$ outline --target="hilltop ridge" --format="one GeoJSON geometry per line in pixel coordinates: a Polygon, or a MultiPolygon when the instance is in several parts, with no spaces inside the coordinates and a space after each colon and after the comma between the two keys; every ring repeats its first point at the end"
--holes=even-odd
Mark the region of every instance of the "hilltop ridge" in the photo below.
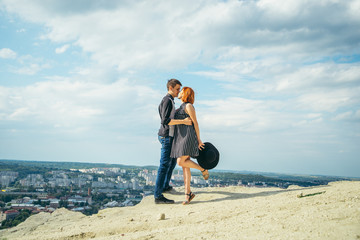
{"type": "Polygon", "coordinates": [[[145,197],[141,203],[133,207],[103,209],[97,214],[89,216],[59,208],[53,213],[41,213],[30,217],[24,222],[13,228],[0,231],[0,239],[104,239],[108,240],[113,239],[338,239],[360,239],[360,181],[333,182],[326,186],[318,186],[306,188],[291,185],[288,189],[272,188],[253,188],[237,187],[193,189],[196,196],[189,206],[180,205],[184,197],[182,188],[177,188],[175,193],[165,195],[175,200],[177,204],[169,205],[155,205],[152,196],[145,197]],[[165,220],[158,220],[161,213],[165,214],[165,220]]]}

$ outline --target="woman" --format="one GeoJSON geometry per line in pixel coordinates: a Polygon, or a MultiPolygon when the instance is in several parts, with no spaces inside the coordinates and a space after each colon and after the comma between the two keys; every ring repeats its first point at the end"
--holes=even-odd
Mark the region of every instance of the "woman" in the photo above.
{"type": "Polygon", "coordinates": [[[197,157],[199,154],[199,150],[203,149],[204,145],[200,138],[199,126],[197,121],[195,109],[194,109],[193,105],[195,97],[194,91],[188,87],[184,87],[179,94],[178,97],[183,103],[180,108],[176,110],[175,114],[174,119],[184,119],[189,117],[192,121],[194,125],[176,125],[175,129],[173,143],[170,158],[177,158],[178,165],[182,167],[183,171],[185,190],[185,200],[182,204],[189,204],[190,202],[195,196],[190,189],[191,173],[190,168],[194,168],[200,170],[205,180],[209,179],[209,175],[208,170],[203,168],[196,163],[191,160],[190,157],[197,157]]]}

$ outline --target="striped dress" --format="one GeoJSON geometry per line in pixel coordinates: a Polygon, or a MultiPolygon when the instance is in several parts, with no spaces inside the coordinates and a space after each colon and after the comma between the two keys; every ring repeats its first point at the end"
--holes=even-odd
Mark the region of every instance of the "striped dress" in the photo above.
{"type": "MultiPolygon", "coordinates": [[[[195,130],[194,125],[188,125],[180,124],[175,126],[174,137],[172,145],[172,148],[170,156],[172,158],[177,158],[183,156],[189,156],[194,158],[199,155],[198,142],[195,130]]],[[[190,116],[185,112],[185,108],[188,103],[184,103],[175,111],[174,119],[184,119],[190,116]]]]}

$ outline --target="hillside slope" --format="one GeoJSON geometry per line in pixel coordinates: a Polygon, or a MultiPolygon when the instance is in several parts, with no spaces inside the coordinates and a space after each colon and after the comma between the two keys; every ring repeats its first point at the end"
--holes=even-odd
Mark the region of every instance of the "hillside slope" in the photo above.
{"type": "Polygon", "coordinates": [[[58,210],[51,214],[41,213],[33,216],[14,228],[0,231],[0,239],[55,239],[197,239],[337,239],[360,239],[360,182],[334,182],[326,186],[307,188],[292,186],[288,189],[268,188],[253,188],[237,187],[194,189],[196,196],[190,205],[184,206],[181,203],[184,197],[181,189],[177,189],[177,193],[165,195],[177,201],[175,205],[155,205],[152,196],[147,197],[135,207],[117,208],[102,210],[97,215],[88,216],[63,209],[58,210]],[[165,220],[159,220],[159,214],[165,213],[165,220]],[[299,198],[300,194],[307,197],[299,198]]]}

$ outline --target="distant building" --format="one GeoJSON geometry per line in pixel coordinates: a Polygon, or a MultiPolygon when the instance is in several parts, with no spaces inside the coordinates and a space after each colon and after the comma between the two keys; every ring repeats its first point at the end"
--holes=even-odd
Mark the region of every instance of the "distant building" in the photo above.
{"type": "Polygon", "coordinates": [[[110,202],[104,205],[105,208],[118,207],[119,205],[120,204],[116,201],[111,201],[113,202],[110,202]]]}
{"type": "Polygon", "coordinates": [[[192,182],[195,184],[201,185],[205,185],[207,184],[206,180],[205,180],[201,177],[191,177],[192,182]]]}
{"type": "Polygon", "coordinates": [[[133,201],[136,202],[141,202],[142,198],[142,196],[136,195],[126,194],[125,196],[127,200],[133,201]]]}
{"type": "Polygon", "coordinates": [[[47,199],[48,195],[46,192],[44,193],[38,194],[38,198],[41,199],[47,199]]]}
{"type": "Polygon", "coordinates": [[[83,203],[84,205],[87,201],[88,199],[86,196],[85,198],[77,195],[76,196],[70,197],[68,200],[68,202],[73,204],[78,203],[78,204],[83,203]]]}
{"type": "Polygon", "coordinates": [[[93,176],[91,175],[86,174],[82,174],[78,176],[80,177],[79,178],[85,179],[91,181],[93,180],[93,176]]]}
{"type": "Polygon", "coordinates": [[[249,182],[247,185],[250,187],[254,187],[255,186],[255,182],[249,182]]]}
{"type": "Polygon", "coordinates": [[[11,183],[15,181],[18,176],[18,172],[6,171],[1,171],[0,174],[0,185],[4,186],[5,187],[9,186],[11,183]]]}
{"type": "Polygon", "coordinates": [[[15,210],[19,210],[23,209],[32,210],[30,211],[37,209],[37,207],[33,204],[27,204],[24,203],[20,204],[11,204],[11,208],[15,210]]]}
{"type": "Polygon", "coordinates": [[[131,200],[127,199],[129,200],[126,200],[119,205],[124,207],[128,206],[134,206],[134,205],[131,200]]]}
{"type": "Polygon", "coordinates": [[[72,179],[71,180],[72,184],[73,184],[79,187],[80,188],[85,185],[87,184],[88,180],[88,179],[80,177],[72,179]]]}
{"type": "Polygon", "coordinates": [[[176,174],[174,173],[171,178],[172,180],[177,181],[183,181],[184,177],[183,179],[183,175],[181,171],[180,173],[179,169],[176,174]]]}
{"type": "Polygon", "coordinates": [[[20,180],[20,184],[23,186],[30,187],[28,186],[38,187],[42,187],[47,184],[45,183],[42,175],[40,174],[30,174],[25,178],[20,180]]]}
{"type": "Polygon", "coordinates": [[[62,178],[67,179],[68,177],[68,176],[65,171],[54,171],[50,172],[52,173],[54,178],[62,178]]]}
{"type": "Polygon", "coordinates": [[[146,185],[153,186],[155,185],[157,172],[154,172],[154,170],[151,174],[147,169],[143,169],[145,170],[140,171],[138,175],[140,177],[144,178],[146,181],[146,185]]]}
{"type": "Polygon", "coordinates": [[[78,208],[73,208],[72,211],[79,212],[81,212],[85,210],[85,208],[83,207],[76,207],[78,208]]]}
{"type": "Polygon", "coordinates": [[[66,187],[70,186],[72,182],[71,179],[65,178],[49,178],[48,185],[54,188],[59,186],[60,187],[66,187]]]}
{"type": "Polygon", "coordinates": [[[59,207],[60,205],[60,200],[55,198],[56,199],[49,199],[50,201],[50,206],[51,208],[55,208],[55,209],[59,207]]]}
{"type": "Polygon", "coordinates": [[[46,210],[46,211],[51,213],[55,211],[57,209],[50,207],[49,206],[46,210]]]}
{"type": "Polygon", "coordinates": [[[16,210],[9,210],[5,211],[6,216],[6,220],[10,220],[14,219],[18,214],[19,216],[19,212],[16,210]]]}
{"type": "Polygon", "coordinates": [[[130,184],[132,189],[135,190],[141,190],[141,188],[138,181],[135,179],[131,179],[131,184],[130,184]]]}
{"type": "Polygon", "coordinates": [[[92,181],[92,186],[90,187],[95,188],[114,188],[118,187],[117,184],[113,183],[108,183],[104,182],[94,181],[93,183],[92,181]]]}

